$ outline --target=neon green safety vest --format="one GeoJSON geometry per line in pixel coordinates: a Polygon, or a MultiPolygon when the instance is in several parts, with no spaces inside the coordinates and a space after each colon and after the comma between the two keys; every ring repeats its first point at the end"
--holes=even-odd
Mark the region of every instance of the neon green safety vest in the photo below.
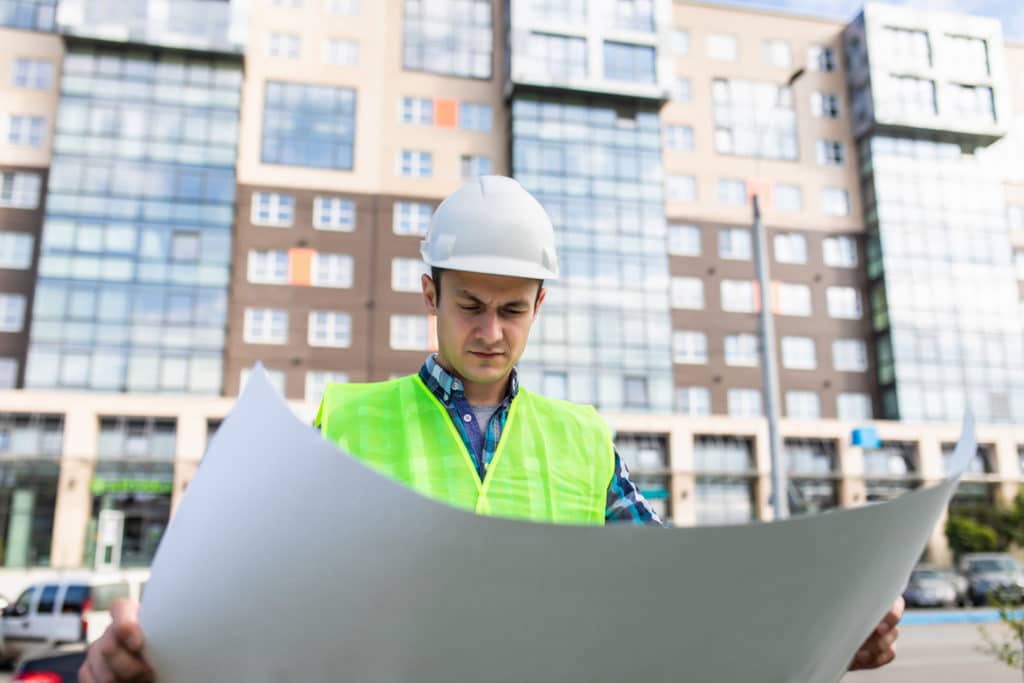
{"type": "Polygon", "coordinates": [[[380,473],[390,476],[428,497],[481,514],[544,522],[603,525],[607,491],[614,471],[614,452],[610,430],[593,408],[546,398],[521,389],[513,400],[497,449],[481,483],[473,460],[446,409],[416,374],[386,382],[362,384],[330,384],[326,389],[315,421],[324,436],[380,473]]]}

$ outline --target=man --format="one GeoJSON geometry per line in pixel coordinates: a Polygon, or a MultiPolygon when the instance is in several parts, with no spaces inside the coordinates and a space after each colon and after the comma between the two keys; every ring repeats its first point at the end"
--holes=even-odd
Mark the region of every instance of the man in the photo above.
{"type": "MultiPolygon", "coordinates": [[[[512,179],[487,175],[459,189],[438,207],[420,251],[432,274],[421,277],[426,310],[437,318],[438,353],[428,358],[418,374],[381,383],[330,385],[325,392],[316,421],[324,436],[384,474],[397,479],[425,495],[482,514],[551,522],[595,525],[618,520],[658,524],[657,516],[629,479],[606,425],[592,408],[541,397],[519,386],[515,369],[546,295],[543,282],[558,277],[553,226],[540,204],[512,179]]],[[[114,606],[114,623],[91,649],[79,675],[82,683],[155,680],[142,657],[143,636],[137,622],[137,604],[121,603],[114,606]]],[[[891,661],[903,603],[897,603],[855,657],[850,669],[879,667],[891,661]]]]}

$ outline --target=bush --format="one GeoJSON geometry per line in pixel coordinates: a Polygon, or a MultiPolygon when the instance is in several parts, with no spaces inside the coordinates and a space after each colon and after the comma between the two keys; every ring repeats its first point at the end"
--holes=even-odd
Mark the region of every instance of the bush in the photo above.
{"type": "Polygon", "coordinates": [[[962,554],[977,552],[995,552],[1007,550],[1008,543],[1003,543],[995,529],[970,517],[958,514],[950,514],[946,526],[945,531],[950,548],[955,557],[959,558],[962,554]]]}

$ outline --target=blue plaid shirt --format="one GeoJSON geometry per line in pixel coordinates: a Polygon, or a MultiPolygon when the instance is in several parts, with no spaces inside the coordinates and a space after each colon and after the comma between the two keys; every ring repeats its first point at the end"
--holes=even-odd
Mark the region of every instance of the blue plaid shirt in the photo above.
{"type": "MultiPolygon", "coordinates": [[[[482,433],[473,409],[465,395],[462,382],[442,368],[431,354],[420,370],[419,376],[446,409],[457,428],[469,453],[473,454],[478,475],[483,479],[487,468],[494,455],[510,409],[511,403],[519,388],[516,370],[512,370],[508,393],[499,405],[482,433]],[[480,444],[480,448],[474,448],[473,443],[480,444]]],[[[627,522],[640,524],[661,525],[660,519],[628,476],[628,470],[616,451],[614,473],[608,489],[606,507],[606,523],[627,522]]]]}

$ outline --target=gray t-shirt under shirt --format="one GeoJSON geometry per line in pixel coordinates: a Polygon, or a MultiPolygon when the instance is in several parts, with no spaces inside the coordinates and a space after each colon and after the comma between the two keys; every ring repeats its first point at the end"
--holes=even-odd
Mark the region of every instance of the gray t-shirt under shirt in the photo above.
{"type": "Polygon", "coordinates": [[[487,431],[490,420],[499,407],[498,405],[492,405],[488,406],[471,406],[475,416],[479,430],[467,430],[469,434],[471,444],[476,458],[479,459],[483,451],[487,431]]]}

